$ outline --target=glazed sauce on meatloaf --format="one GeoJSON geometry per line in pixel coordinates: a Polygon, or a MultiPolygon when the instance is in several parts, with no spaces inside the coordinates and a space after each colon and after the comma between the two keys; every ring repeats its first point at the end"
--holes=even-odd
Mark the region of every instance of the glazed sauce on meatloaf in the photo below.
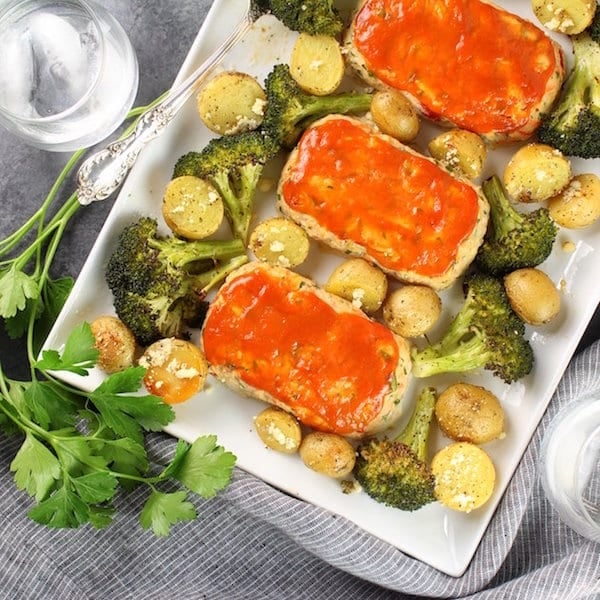
{"type": "Polygon", "coordinates": [[[323,121],[305,132],[297,147],[297,155],[281,188],[281,199],[293,210],[311,217],[339,239],[352,241],[367,249],[370,256],[383,268],[393,271],[410,271],[427,277],[443,275],[456,259],[459,244],[472,233],[479,215],[478,195],[473,187],[453,177],[430,160],[397,146],[348,119],[341,118],[323,121]]]}
{"type": "Polygon", "coordinates": [[[220,289],[218,303],[209,311],[202,335],[205,354],[211,366],[232,368],[242,382],[267,393],[286,405],[307,425],[343,434],[363,431],[380,412],[384,397],[390,391],[399,358],[398,347],[390,331],[382,325],[357,314],[336,312],[333,307],[314,293],[315,288],[295,279],[276,277],[266,270],[258,269],[241,274],[220,289]]]}
{"type": "Polygon", "coordinates": [[[559,68],[550,39],[535,25],[519,17],[478,0],[423,0],[367,0],[354,19],[354,44],[375,76],[390,86],[407,92],[415,97],[429,116],[435,118],[444,117],[456,125],[479,133],[508,132],[522,128],[532,117],[532,111],[545,95],[549,81],[559,68]]]}

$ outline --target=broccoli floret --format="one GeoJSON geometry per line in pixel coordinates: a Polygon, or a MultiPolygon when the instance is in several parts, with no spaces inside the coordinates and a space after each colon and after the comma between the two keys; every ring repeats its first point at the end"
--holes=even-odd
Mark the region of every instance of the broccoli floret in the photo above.
{"type": "Polygon", "coordinates": [[[586,33],[589,34],[593,41],[600,44],[600,9],[598,4],[592,20],[592,21],[586,30],[586,33]]]}
{"type": "Polygon", "coordinates": [[[131,329],[139,343],[145,346],[163,337],[184,336],[185,326],[195,326],[202,321],[206,308],[205,298],[209,290],[218,283],[230,272],[248,260],[241,240],[186,241],[170,236],[159,236],[157,221],[149,217],[142,217],[123,229],[114,250],[108,260],[105,275],[107,284],[113,295],[114,308],[118,317],[131,329]]]}
{"type": "Polygon", "coordinates": [[[495,174],[481,184],[490,206],[490,220],[484,240],[477,253],[476,264],[482,270],[495,275],[502,275],[519,268],[539,266],[550,254],[557,234],[557,228],[546,207],[541,207],[531,212],[525,213],[518,212],[507,196],[499,178],[495,174]]]}
{"type": "Polygon", "coordinates": [[[412,353],[413,368],[412,372],[415,377],[422,378],[444,373],[459,373],[481,368],[485,368],[508,383],[518,380],[528,374],[532,369],[534,360],[532,348],[525,336],[525,325],[511,307],[502,280],[491,275],[475,272],[464,281],[465,300],[444,335],[438,342],[420,350],[415,348],[412,353]]]}
{"type": "Polygon", "coordinates": [[[415,511],[435,500],[434,493],[434,477],[427,461],[427,445],[432,417],[434,412],[436,394],[433,388],[427,387],[419,394],[415,408],[408,423],[399,436],[393,439],[375,439],[369,440],[359,446],[354,471],[355,477],[367,494],[379,502],[405,511],[415,511]]]}
{"type": "Polygon", "coordinates": [[[333,5],[333,0],[270,0],[268,4],[273,15],[287,27],[291,30],[312,35],[325,35],[336,37],[342,32],[344,25],[339,13],[333,5]]]}
{"type": "Polygon", "coordinates": [[[543,118],[537,133],[538,140],[556,148],[566,155],[587,158],[600,158],[600,76],[600,10],[597,10],[593,21],[589,28],[581,34],[572,37],[574,60],[574,65],[564,85],[561,97],[556,107],[543,118]]]}
{"type": "Polygon", "coordinates": [[[226,215],[235,236],[245,242],[247,239],[257,185],[265,164],[278,153],[279,146],[272,137],[261,130],[246,132],[213,138],[200,152],[192,151],[179,158],[175,165],[173,176],[193,175],[209,181],[217,190],[223,199],[226,211],[226,215]]]}
{"type": "Polygon", "coordinates": [[[312,95],[303,91],[293,79],[287,64],[277,64],[266,78],[265,85],[267,100],[263,126],[284,148],[290,149],[295,145],[303,131],[314,121],[329,114],[345,114],[367,112],[370,107],[372,94],[357,92],[344,92],[323,96],[312,95]]]}

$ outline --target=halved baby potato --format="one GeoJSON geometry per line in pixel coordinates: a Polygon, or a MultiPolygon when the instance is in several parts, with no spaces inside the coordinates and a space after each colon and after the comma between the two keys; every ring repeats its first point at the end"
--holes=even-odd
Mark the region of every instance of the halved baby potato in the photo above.
{"type": "Polygon", "coordinates": [[[300,265],[307,258],[310,246],[308,236],[301,227],[289,219],[282,217],[273,217],[258,224],[250,236],[249,247],[258,260],[290,268],[300,265]]]}
{"type": "Polygon", "coordinates": [[[189,341],[175,338],[164,338],[154,343],[147,348],[139,361],[140,366],[147,368],[143,380],[144,384],[149,393],[161,397],[167,404],[175,404],[183,402],[189,399],[204,387],[208,372],[208,363],[201,349],[189,341]]]}
{"type": "Polygon", "coordinates": [[[234,71],[225,71],[215,76],[202,88],[197,97],[197,107],[201,120],[212,131],[219,134],[227,135],[255,129],[262,123],[266,101],[266,96],[262,87],[255,78],[246,73],[234,71]]]}
{"type": "Polygon", "coordinates": [[[311,35],[300,32],[293,46],[290,61],[290,74],[299,86],[307,92],[316,95],[325,95],[333,93],[340,86],[345,70],[345,65],[340,45],[336,39],[330,36],[322,35],[311,35]]]}
{"type": "Polygon", "coordinates": [[[420,120],[415,108],[405,95],[400,92],[392,90],[381,90],[374,93],[371,105],[371,114],[373,121],[382,132],[395,138],[404,143],[412,141],[416,138],[420,127],[420,120]]]}
{"type": "Polygon", "coordinates": [[[475,179],[481,175],[487,155],[487,149],[483,140],[480,136],[470,131],[459,129],[451,129],[440,134],[430,141],[428,149],[432,157],[449,170],[468,179],[475,179]]]}
{"type": "Polygon", "coordinates": [[[168,227],[178,236],[192,240],[203,239],[215,233],[220,226],[224,216],[224,204],[216,188],[206,180],[194,176],[186,175],[172,179],[167,186],[163,197],[162,208],[163,217],[168,227]]]}
{"type": "Polygon", "coordinates": [[[597,0],[532,0],[532,9],[541,24],[552,31],[569,35],[578,34],[585,30],[591,23],[595,13],[597,4],[597,0]]]}
{"type": "Polygon", "coordinates": [[[326,291],[344,298],[368,314],[375,313],[381,306],[386,296],[388,284],[387,277],[380,269],[361,258],[351,258],[338,265],[330,275],[325,285],[326,291]]]}

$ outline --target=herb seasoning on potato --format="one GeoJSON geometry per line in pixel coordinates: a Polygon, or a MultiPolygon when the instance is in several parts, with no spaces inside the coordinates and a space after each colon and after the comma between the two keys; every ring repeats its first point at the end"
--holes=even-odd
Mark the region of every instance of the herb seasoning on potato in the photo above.
{"type": "Polygon", "coordinates": [[[454,510],[467,513],[480,507],[488,501],[492,494],[495,486],[496,474],[494,465],[487,453],[478,446],[467,442],[455,442],[437,452],[433,458],[431,466],[435,479],[434,493],[438,501],[445,506],[454,510]]]}
{"type": "Polygon", "coordinates": [[[504,436],[505,417],[503,409],[497,397],[490,391],[483,387],[464,382],[460,382],[451,385],[439,394],[435,407],[435,414],[439,427],[444,434],[455,441],[464,441],[476,444],[483,444],[504,436]]]}
{"type": "Polygon", "coordinates": [[[276,407],[267,407],[254,418],[254,422],[257,434],[267,447],[274,450],[288,454],[292,454],[298,451],[302,437],[301,427],[297,419],[291,414],[276,407]]]}
{"type": "Polygon", "coordinates": [[[356,456],[355,448],[343,437],[334,433],[312,432],[305,436],[300,446],[300,456],[305,465],[318,473],[335,478],[344,477],[350,474],[354,467],[356,456]]]}

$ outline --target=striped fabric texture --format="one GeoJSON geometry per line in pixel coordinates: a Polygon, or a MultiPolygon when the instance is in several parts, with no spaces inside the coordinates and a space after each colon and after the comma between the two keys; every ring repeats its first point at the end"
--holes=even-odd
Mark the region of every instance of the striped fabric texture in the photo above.
{"type": "MultiPolygon", "coordinates": [[[[142,500],[136,492],[119,499],[117,520],[108,530],[98,531],[88,528],[70,531],[52,531],[27,520],[28,497],[17,491],[8,468],[20,440],[0,437],[0,599],[31,599],[59,600],[191,599],[237,600],[352,599],[381,600],[421,597],[434,598],[581,600],[600,600],[600,545],[586,540],[565,526],[547,501],[539,481],[538,454],[543,435],[556,410],[584,395],[600,393],[600,341],[574,358],[530,444],[469,568],[459,579],[447,576],[382,542],[345,520],[280,492],[238,469],[230,488],[212,500],[196,502],[199,520],[178,527],[168,538],[158,539],[140,528],[137,519],[142,500]]],[[[174,449],[174,440],[165,434],[153,434],[148,440],[152,458],[161,463],[174,449]]]]}

